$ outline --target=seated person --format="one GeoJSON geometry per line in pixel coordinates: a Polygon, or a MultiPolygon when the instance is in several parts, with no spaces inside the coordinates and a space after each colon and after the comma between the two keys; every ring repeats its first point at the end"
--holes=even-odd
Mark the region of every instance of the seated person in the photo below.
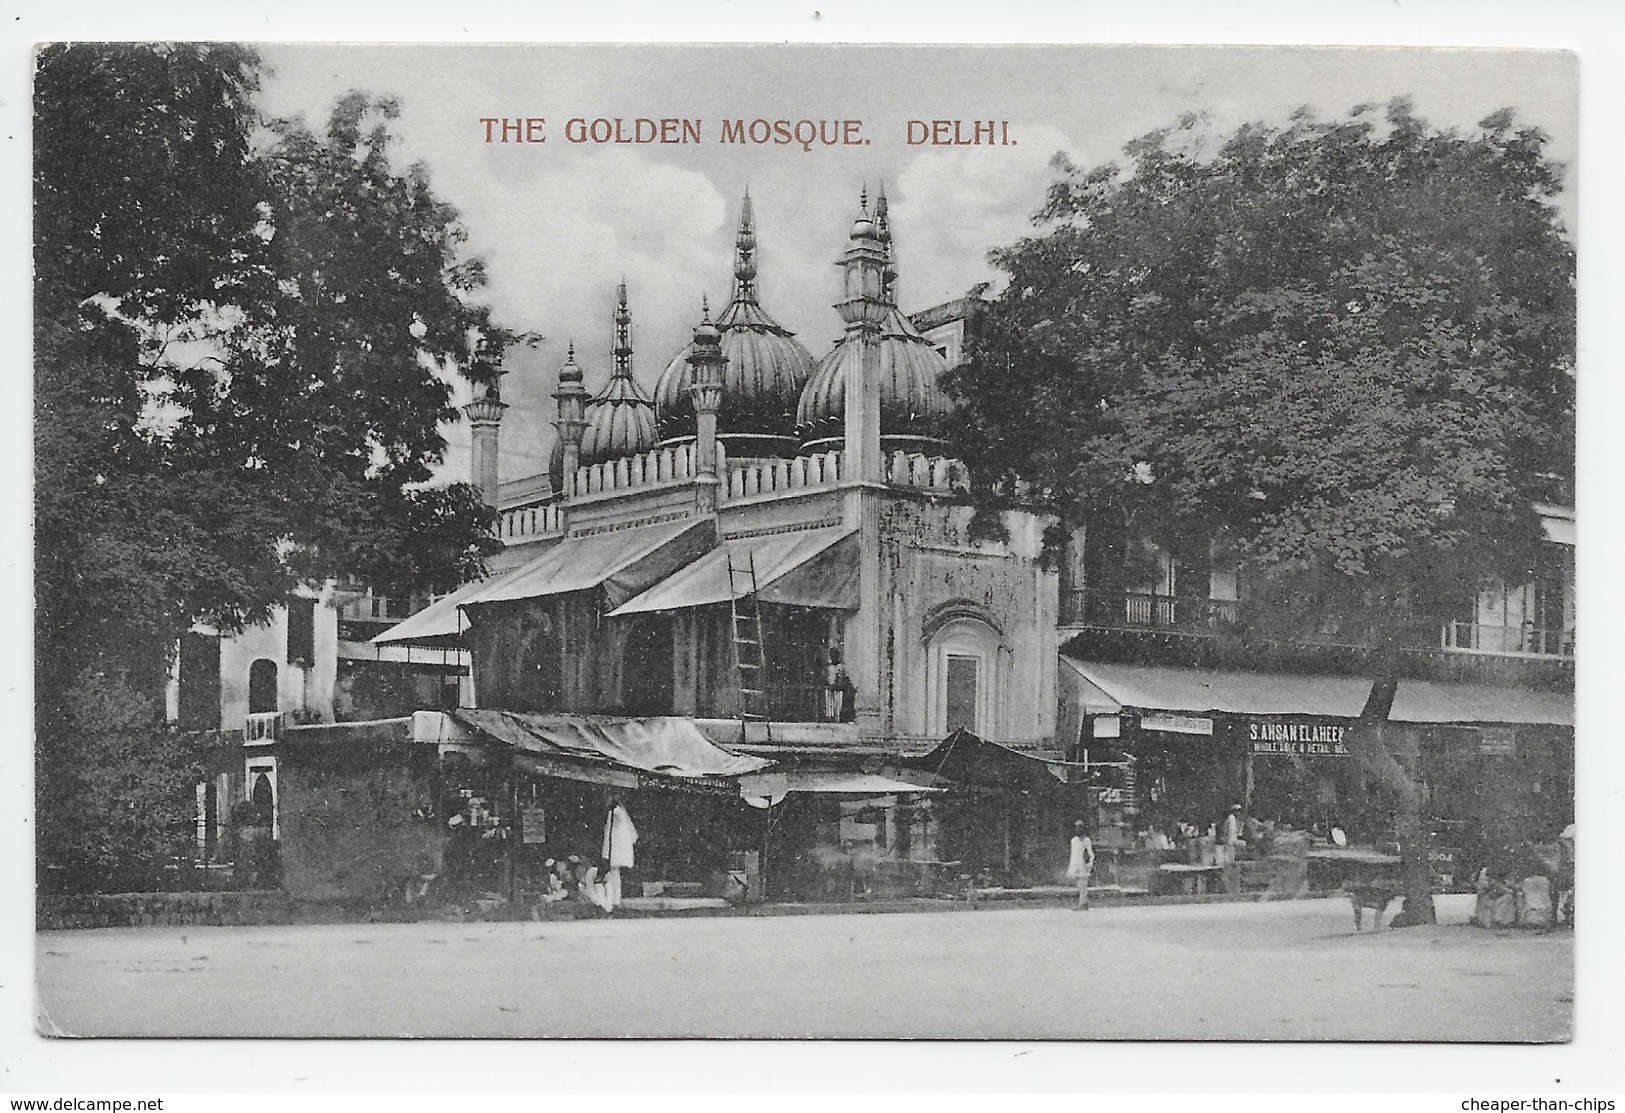
{"type": "Polygon", "coordinates": [[[566,899],[570,895],[570,888],[572,880],[568,866],[565,862],[548,858],[543,881],[543,889],[539,900],[545,903],[552,903],[566,899]]]}

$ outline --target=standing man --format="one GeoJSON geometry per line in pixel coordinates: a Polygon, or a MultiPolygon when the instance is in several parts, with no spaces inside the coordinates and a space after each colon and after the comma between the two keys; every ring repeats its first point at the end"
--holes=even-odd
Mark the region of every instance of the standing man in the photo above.
{"type": "Polygon", "coordinates": [[[602,848],[603,875],[600,879],[606,896],[605,911],[611,911],[621,901],[621,870],[635,868],[635,855],[634,846],[638,839],[638,834],[629,814],[617,798],[607,816],[602,848]]]}
{"type": "Polygon", "coordinates": [[[1219,844],[1229,849],[1221,852],[1222,857],[1220,864],[1228,865],[1236,860],[1238,846],[1246,845],[1241,841],[1242,823],[1241,817],[1242,809],[1241,804],[1233,804],[1222,822],[1220,833],[1219,844]]]}
{"type": "Polygon", "coordinates": [[[1089,910],[1088,888],[1095,857],[1092,842],[1087,833],[1087,828],[1084,820],[1078,820],[1075,824],[1075,832],[1070,844],[1070,860],[1066,873],[1067,877],[1076,881],[1078,888],[1078,910],[1089,910]]]}

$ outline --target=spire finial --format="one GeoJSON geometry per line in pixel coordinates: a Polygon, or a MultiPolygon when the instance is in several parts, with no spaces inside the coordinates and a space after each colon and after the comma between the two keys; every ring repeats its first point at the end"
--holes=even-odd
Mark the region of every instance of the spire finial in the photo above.
{"type": "Polygon", "coordinates": [[[868,200],[867,183],[865,179],[860,192],[860,211],[867,216],[868,210],[868,200]]]}
{"type": "Polygon", "coordinates": [[[735,279],[734,302],[753,304],[756,300],[754,282],[757,272],[754,258],[756,245],[753,223],[753,212],[751,200],[747,189],[742,204],[739,228],[736,236],[735,279]]]}
{"type": "Polygon", "coordinates": [[[702,293],[702,320],[706,322],[710,321],[708,298],[708,294],[702,293]]]}
{"type": "Polygon", "coordinates": [[[623,277],[617,289],[617,304],[613,315],[614,327],[614,334],[612,379],[631,379],[633,375],[632,362],[633,349],[630,326],[631,319],[628,305],[626,284],[623,277]]]}
{"type": "Polygon", "coordinates": [[[882,300],[897,305],[896,287],[897,275],[893,236],[889,224],[888,201],[885,192],[884,180],[882,180],[877,194],[875,222],[876,234],[881,244],[885,259],[882,277],[882,300]]]}

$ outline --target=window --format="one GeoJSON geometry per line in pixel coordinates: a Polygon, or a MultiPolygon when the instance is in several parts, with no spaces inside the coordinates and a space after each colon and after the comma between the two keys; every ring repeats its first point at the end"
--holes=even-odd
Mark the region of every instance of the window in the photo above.
{"type": "Polygon", "coordinates": [[[252,662],[249,671],[249,714],[255,714],[278,711],[278,664],[273,660],[262,658],[252,662]]]}
{"type": "Polygon", "coordinates": [[[287,659],[289,663],[308,667],[315,663],[315,649],[314,620],[316,602],[312,599],[300,598],[290,598],[287,603],[287,659]]]}
{"type": "Polygon", "coordinates": [[[945,730],[948,734],[961,728],[976,732],[978,723],[977,715],[980,665],[980,657],[949,653],[946,657],[945,730]]]}

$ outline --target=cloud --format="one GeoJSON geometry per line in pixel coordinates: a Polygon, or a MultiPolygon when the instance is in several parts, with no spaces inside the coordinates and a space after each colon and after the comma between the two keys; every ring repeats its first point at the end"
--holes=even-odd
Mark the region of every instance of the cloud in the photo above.
{"type": "Polygon", "coordinates": [[[1076,161],[1087,162],[1068,136],[1050,127],[1011,123],[1011,134],[1018,138],[1018,146],[979,146],[923,149],[901,172],[891,199],[900,257],[900,287],[905,309],[912,310],[960,297],[973,285],[1001,277],[985,258],[991,249],[1010,244],[1033,231],[1032,216],[1042,205],[1048,185],[1056,178],[1049,162],[1058,151],[1065,151],[1076,161]]]}

